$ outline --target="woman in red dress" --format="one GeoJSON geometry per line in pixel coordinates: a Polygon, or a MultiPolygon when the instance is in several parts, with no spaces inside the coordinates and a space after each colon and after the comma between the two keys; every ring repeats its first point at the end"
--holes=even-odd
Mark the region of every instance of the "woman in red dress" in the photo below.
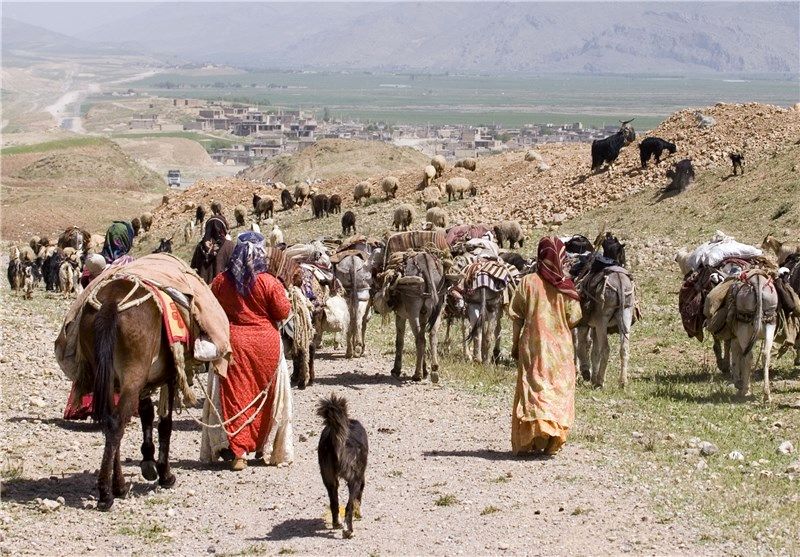
{"type": "Polygon", "coordinates": [[[211,288],[230,320],[230,332],[233,354],[226,378],[220,378],[220,397],[223,417],[226,421],[240,412],[261,392],[269,386],[267,401],[252,421],[245,425],[260,408],[260,400],[225,428],[229,433],[229,445],[234,457],[231,468],[238,472],[246,467],[245,454],[260,450],[270,432],[272,407],[275,396],[275,380],[280,356],[281,340],[277,324],[288,317],[291,306],[283,286],[276,278],[266,272],[264,237],[258,233],[249,232],[240,235],[226,270],[213,280],[211,288]]]}

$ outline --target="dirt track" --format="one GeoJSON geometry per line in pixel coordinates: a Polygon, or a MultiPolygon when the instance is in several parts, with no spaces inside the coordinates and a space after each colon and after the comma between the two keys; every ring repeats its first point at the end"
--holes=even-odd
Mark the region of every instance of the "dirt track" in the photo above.
{"type": "MultiPolygon", "coordinates": [[[[22,475],[5,485],[0,520],[0,552],[16,554],[171,554],[296,552],[303,554],[613,554],[623,552],[659,554],[695,553],[702,542],[694,529],[678,517],[667,524],[658,523],[647,488],[626,479],[625,457],[612,450],[597,454],[572,443],[554,460],[517,459],[509,453],[510,395],[477,396],[450,385],[413,384],[390,379],[388,358],[372,352],[354,364],[326,351],[318,362],[318,384],[305,391],[295,391],[295,463],[285,469],[253,465],[237,474],[221,465],[207,466],[198,463],[200,431],[186,416],[177,416],[171,456],[178,479],[175,489],[163,491],[142,479],[138,468],[140,433],[138,424],[130,423],[123,443],[123,468],[133,485],[128,499],[118,500],[109,514],[91,509],[96,492],[94,471],[100,463],[102,436],[90,423],[66,423],[60,419],[69,388],[52,355],[52,343],[67,303],[37,292],[37,299],[28,303],[2,290],[5,339],[3,359],[4,401],[2,408],[4,467],[22,462],[22,475]],[[312,409],[317,398],[334,390],[347,396],[352,415],[363,422],[369,434],[370,455],[362,518],[355,526],[355,539],[347,540],[325,525],[327,501],[316,464],[316,444],[321,427],[312,409]],[[35,498],[64,498],[65,507],[44,514],[35,498]],[[435,502],[448,494],[456,498],[452,505],[440,506],[435,502]]],[[[720,551],[705,544],[702,551],[720,551]]]]}

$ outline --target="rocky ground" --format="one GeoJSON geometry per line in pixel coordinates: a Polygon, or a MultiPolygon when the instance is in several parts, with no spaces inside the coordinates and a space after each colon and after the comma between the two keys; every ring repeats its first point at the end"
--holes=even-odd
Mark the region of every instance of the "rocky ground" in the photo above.
{"type": "Polygon", "coordinates": [[[317,366],[318,383],[306,391],[294,391],[296,460],[290,467],[278,468],[254,465],[237,474],[220,465],[199,464],[200,430],[185,414],[176,417],[171,458],[179,481],[174,489],[162,490],[140,477],[138,463],[141,434],[136,423],[129,424],[123,444],[124,471],[132,485],[131,493],[107,514],[95,510],[95,471],[101,459],[102,436],[93,425],[60,420],[69,387],[52,356],[52,344],[68,302],[40,293],[29,303],[3,290],[3,397],[2,414],[4,479],[0,517],[0,551],[9,554],[308,554],[619,554],[661,554],[737,552],[722,541],[710,541],[688,514],[661,520],[650,482],[631,480],[628,465],[632,456],[610,446],[597,450],[574,439],[558,457],[548,460],[516,458],[509,451],[510,392],[476,395],[455,383],[415,384],[390,378],[388,357],[372,347],[368,356],[353,363],[326,349],[317,366]],[[313,410],[316,400],[334,390],[348,397],[352,415],[362,421],[369,433],[370,455],[362,518],[355,526],[355,539],[347,540],[326,526],[327,499],[318,472],[315,452],[321,425],[313,410]]]}

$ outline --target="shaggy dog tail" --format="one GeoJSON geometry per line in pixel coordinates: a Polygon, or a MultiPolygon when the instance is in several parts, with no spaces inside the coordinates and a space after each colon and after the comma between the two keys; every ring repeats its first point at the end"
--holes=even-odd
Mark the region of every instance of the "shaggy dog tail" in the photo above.
{"type": "Polygon", "coordinates": [[[317,415],[322,418],[326,427],[330,429],[332,440],[337,458],[340,458],[349,435],[350,426],[349,421],[347,403],[346,399],[335,394],[331,394],[329,398],[324,398],[320,400],[317,406],[317,415]]]}

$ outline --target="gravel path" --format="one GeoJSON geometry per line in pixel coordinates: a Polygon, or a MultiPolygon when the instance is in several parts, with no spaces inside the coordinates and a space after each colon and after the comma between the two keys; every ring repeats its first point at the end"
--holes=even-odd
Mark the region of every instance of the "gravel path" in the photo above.
{"type": "Polygon", "coordinates": [[[20,476],[4,485],[0,518],[0,552],[15,554],[243,554],[499,554],[617,554],[623,552],[661,554],[690,553],[699,541],[696,530],[676,519],[664,525],[657,522],[646,487],[628,483],[623,459],[613,451],[600,454],[570,443],[556,459],[517,459],[510,454],[510,398],[498,395],[478,396],[449,385],[414,384],[390,379],[388,357],[369,356],[353,363],[329,352],[322,354],[317,367],[318,384],[305,391],[295,391],[295,463],[283,468],[252,465],[239,474],[228,471],[221,463],[209,467],[198,463],[200,432],[187,416],[177,416],[171,455],[178,481],[175,488],[163,491],[140,477],[138,463],[141,436],[138,423],[130,423],[123,442],[124,471],[133,485],[129,498],[117,501],[110,514],[94,511],[95,471],[101,459],[102,435],[89,423],[64,423],[60,418],[69,388],[52,355],[52,343],[67,302],[36,293],[39,298],[27,303],[2,291],[4,343],[2,424],[4,477],[21,464],[20,476]],[[369,433],[370,457],[363,507],[364,518],[355,524],[355,539],[343,541],[341,532],[326,528],[327,498],[319,476],[315,448],[322,425],[312,410],[317,399],[333,390],[348,397],[352,416],[362,421],[369,433]],[[37,498],[54,500],[63,496],[64,506],[47,513],[37,498]]]}

